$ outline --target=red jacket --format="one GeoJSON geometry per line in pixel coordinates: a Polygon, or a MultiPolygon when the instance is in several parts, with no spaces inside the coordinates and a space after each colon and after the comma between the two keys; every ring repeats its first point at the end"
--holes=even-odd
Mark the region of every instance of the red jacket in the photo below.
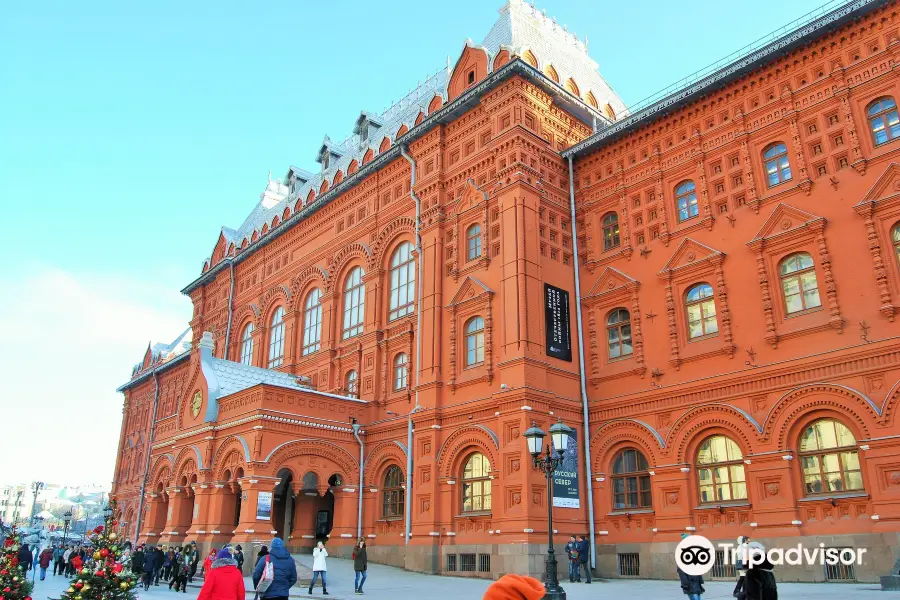
{"type": "Polygon", "coordinates": [[[242,573],[238,570],[234,559],[221,559],[213,562],[213,566],[207,573],[197,600],[245,600],[245,587],[242,573]]]}
{"type": "Polygon", "coordinates": [[[53,553],[50,548],[45,548],[39,556],[39,564],[41,568],[48,568],[52,560],[53,553]]]}

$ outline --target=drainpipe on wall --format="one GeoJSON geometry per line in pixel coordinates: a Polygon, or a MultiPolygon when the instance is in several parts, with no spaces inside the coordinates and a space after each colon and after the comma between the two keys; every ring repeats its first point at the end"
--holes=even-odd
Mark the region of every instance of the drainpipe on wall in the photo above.
{"type": "Polygon", "coordinates": [[[583,407],[584,439],[584,459],[587,484],[587,495],[591,549],[591,567],[596,569],[596,554],[595,523],[592,484],[592,473],[590,463],[590,426],[585,371],[581,301],[578,244],[574,188],[573,157],[568,156],[570,209],[571,213],[570,219],[572,232],[576,310],[576,323],[578,338],[578,352],[581,398],[583,407]]]}
{"type": "Polygon", "coordinates": [[[226,336],[224,345],[223,358],[228,361],[228,351],[230,340],[230,334],[232,325],[233,311],[234,272],[234,266],[233,259],[229,260],[230,274],[230,284],[228,300],[228,314],[226,330],[226,336]]]}
{"type": "Polygon", "coordinates": [[[416,209],[415,228],[416,250],[418,254],[417,297],[417,319],[415,371],[415,405],[408,415],[407,434],[407,460],[405,516],[405,544],[407,547],[411,536],[411,511],[412,485],[413,453],[413,429],[412,414],[420,410],[419,397],[420,369],[422,341],[421,337],[422,325],[422,313],[424,260],[421,237],[421,199],[415,194],[416,174],[416,161],[407,151],[406,146],[400,146],[401,154],[411,165],[410,186],[410,197],[414,200],[416,209]]]}
{"type": "Polygon", "coordinates": [[[357,540],[361,539],[362,537],[363,495],[364,473],[365,464],[364,461],[364,444],[359,435],[360,425],[354,421],[352,424],[353,434],[360,446],[360,462],[359,488],[358,515],[357,540]]]}
{"type": "Polygon", "coordinates": [[[147,455],[145,463],[144,475],[142,479],[139,503],[136,519],[134,534],[134,538],[132,542],[133,546],[136,547],[142,519],[143,512],[144,498],[149,471],[152,447],[154,437],[159,395],[159,389],[158,372],[154,369],[154,376],[155,388],[153,409],[147,448],[147,455]]]}

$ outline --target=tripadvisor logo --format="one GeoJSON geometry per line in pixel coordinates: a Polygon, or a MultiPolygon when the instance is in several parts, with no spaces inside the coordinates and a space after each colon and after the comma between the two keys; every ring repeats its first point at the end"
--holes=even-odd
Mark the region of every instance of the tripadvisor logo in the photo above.
{"type": "Polygon", "coordinates": [[[675,550],[675,560],[678,568],[688,575],[696,576],[703,575],[711,570],[716,560],[716,545],[722,553],[724,563],[733,565],[740,569],[749,569],[769,563],[773,566],[825,565],[829,566],[844,565],[862,565],[867,548],[825,548],[824,542],[813,548],[805,548],[802,544],[784,549],[774,548],[768,550],[756,541],[742,546],[737,546],[732,543],[719,543],[715,545],[702,535],[691,535],[681,540],[675,550]]]}

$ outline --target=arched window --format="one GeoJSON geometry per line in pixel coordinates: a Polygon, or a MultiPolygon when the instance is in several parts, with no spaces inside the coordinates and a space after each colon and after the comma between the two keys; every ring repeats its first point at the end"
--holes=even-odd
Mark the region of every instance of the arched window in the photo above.
{"type": "Polygon", "coordinates": [[[799,451],[803,473],[805,494],[810,495],[857,490],[863,489],[863,485],[857,447],[855,438],[846,426],[834,419],[824,419],[813,422],[800,437],[799,451]]]}
{"type": "Polygon", "coordinates": [[[270,341],[269,348],[268,368],[274,368],[279,366],[283,363],[284,353],[284,331],[285,327],[284,318],[284,308],[279,306],[275,311],[272,317],[269,337],[270,341]]]}
{"type": "Polygon", "coordinates": [[[613,510],[650,508],[652,504],[649,469],[647,461],[643,454],[636,449],[628,448],[619,452],[614,459],[612,480],[613,486],[613,510]]]}
{"type": "Polygon", "coordinates": [[[887,143],[900,135],[900,119],[895,101],[892,97],[885,97],[871,103],[867,109],[867,116],[871,133],[873,137],[873,141],[876,146],[887,143]]]}
{"type": "Polygon", "coordinates": [[[895,255],[900,262],[900,223],[896,223],[892,229],[891,234],[893,246],[895,251],[895,255]]]}
{"type": "Polygon", "coordinates": [[[717,333],[718,329],[713,289],[709,284],[703,283],[690,288],[686,296],[686,304],[689,338],[693,339],[717,333]]]}
{"type": "Polygon", "coordinates": [[[401,390],[407,387],[407,373],[408,359],[406,353],[398,353],[394,360],[394,390],[397,391],[401,390]]]}
{"type": "Polygon", "coordinates": [[[463,471],[461,488],[462,496],[462,512],[479,512],[491,510],[491,493],[490,464],[487,458],[481,453],[475,453],[468,458],[463,471]]]}
{"type": "Polygon", "coordinates": [[[358,382],[358,375],[356,370],[351,370],[347,372],[346,379],[346,387],[347,395],[353,398],[358,398],[359,393],[358,382]]]}
{"type": "Polygon", "coordinates": [[[821,306],[813,260],[808,253],[797,253],[789,256],[781,261],[779,271],[784,298],[786,313],[790,314],[821,306]]]}
{"type": "Polygon", "coordinates": [[[397,465],[390,466],[385,474],[382,492],[383,492],[383,518],[390,518],[402,517],[404,513],[405,491],[403,487],[403,476],[401,470],[397,465]]]}
{"type": "Polygon", "coordinates": [[[747,491],[742,452],[732,440],[722,435],[715,435],[705,439],[698,450],[697,461],[697,469],[700,497],[702,503],[747,499],[747,491]]]}
{"type": "Polygon", "coordinates": [[[678,211],[678,221],[682,222],[698,216],[699,212],[695,186],[692,180],[687,180],[678,185],[675,190],[676,196],[676,203],[678,211]]]}
{"type": "Polygon", "coordinates": [[[320,349],[322,315],[321,296],[321,290],[315,287],[307,296],[304,312],[304,327],[302,355],[306,356],[320,349]]]}
{"type": "Polygon", "coordinates": [[[771,145],[765,150],[763,155],[768,187],[772,187],[781,183],[791,180],[792,178],[788,154],[785,145],[779,142],[771,145]]]}
{"type": "Polygon", "coordinates": [[[631,355],[633,351],[632,344],[630,316],[629,312],[624,309],[620,308],[612,311],[607,318],[607,333],[609,358],[613,359],[631,355]]]}
{"type": "Polygon", "coordinates": [[[412,252],[413,248],[412,244],[408,242],[402,242],[394,252],[391,260],[390,273],[391,286],[390,291],[390,303],[389,322],[412,313],[414,306],[415,272],[415,266],[412,252]]]}
{"type": "Polygon", "coordinates": [[[617,247],[620,245],[620,238],[618,217],[617,213],[611,212],[604,216],[602,222],[604,251],[607,251],[617,247]]]}
{"type": "Polygon", "coordinates": [[[481,256],[482,251],[481,228],[479,224],[472,224],[466,231],[467,250],[466,254],[468,262],[481,256]]]}
{"type": "Polygon", "coordinates": [[[364,275],[364,270],[360,267],[354,267],[348,276],[345,283],[344,304],[343,337],[344,340],[363,333],[363,326],[365,307],[365,286],[361,279],[364,275]]]}
{"type": "Polygon", "coordinates": [[[547,65],[544,71],[546,76],[553,80],[554,82],[559,83],[559,76],[555,68],[551,65],[547,65]]]}
{"type": "Polygon", "coordinates": [[[465,334],[466,359],[465,363],[467,367],[484,363],[484,322],[481,317],[477,316],[467,321],[464,328],[465,334]]]}
{"type": "Polygon", "coordinates": [[[247,365],[252,365],[253,357],[253,339],[252,335],[254,331],[254,323],[248,323],[243,330],[241,337],[240,363],[247,365]]]}

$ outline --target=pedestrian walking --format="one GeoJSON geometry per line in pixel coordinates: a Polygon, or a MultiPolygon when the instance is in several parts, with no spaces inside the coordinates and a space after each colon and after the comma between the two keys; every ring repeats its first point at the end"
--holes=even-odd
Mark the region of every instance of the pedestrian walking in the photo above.
{"type": "Polygon", "coordinates": [[[27,543],[23,543],[20,547],[17,556],[19,566],[20,566],[25,574],[32,566],[32,553],[27,543]]]}
{"type": "Polygon", "coordinates": [[[148,591],[152,583],[156,562],[156,555],[152,547],[146,550],[142,567],[142,581],[145,591],[148,591]]]}
{"type": "MultiPolygon", "coordinates": [[[[680,586],[683,592],[688,598],[688,600],[701,600],[701,594],[705,592],[703,585],[704,581],[702,575],[689,575],[680,568],[676,567],[680,582],[680,586]]],[[[688,533],[681,533],[682,541],[688,537],[688,533]]]]}
{"type": "Polygon", "coordinates": [[[747,561],[750,537],[741,535],[737,539],[737,546],[735,554],[738,579],[732,594],[734,598],[739,598],[742,594],[746,579],[747,561]]]}
{"type": "Polygon", "coordinates": [[[540,600],[544,598],[546,593],[546,589],[542,583],[536,579],[527,576],[513,575],[506,575],[502,577],[489,586],[483,597],[483,600],[540,600]]]}
{"type": "Polygon", "coordinates": [[[777,585],[773,572],[774,567],[768,559],[765,547],[758,542],[748,542],[747,555],[747,566],[750,567],[750,560],[752,556],[753,568],[748,568],[743,591],[738,598],[742,600],[778,600],[777,585]]]}
{"type": "Polygon", "coordinates": [[[183,593],[186,593],[187,576],[188,568],[186,561],[186,556],[187,546],[184,551],[181,549],[177,550],[173,559],[172,570],[172,578],[169,584],[169,589],[173,589],[174,585],[174,591],[178,592],[180,587],[183,593]]]}
{"type": "Polygon", "coordinates": [[[62,556],[64,551],[62,546],[63,545],[59,544],[53,547],[53,575],[62,574],[62,556]]]}
{"type": "Polygon", "coordinates": [[[244,556],[241,545],[237,545],[235,549],[234,559],[236,560],[237,566],[240,571],[243,572],[244,556]]]}
{"type": "Polygon", "coordinates": [[[163,564],[163,578],[166,582],[170,581],[175,557],[175,552],[171,549],[166,552],[165,558],[163,564]]]}
{"type": "Polygon", "coordinates": [[[575,535],[572,535],[565,547],[569,565],[569,583],[580,582],[580,569],[578,559],[577,541],[575,535]]]}
{"type": "Polygon", "coordinates": [[[237,566],[237,561],[232,557],[230,551],[224,547],[215,557],[211,563],[197,600],[245,600],[245,588],[243,576],[237,566]]]}
{"type": "Polygon", "coordinates": [[[367,554],[366,543],[364,539],[360,538],[352,554],[354,563],[355,577],[355,594],[359,595],[363,595],[363,586],[367,578],[367,554]]]}
{"type": "Polygon", "coordinates": [[[146,558],[143,546],[138,546],[131,558],[131,569],[133,574],[139,577],[142,577],[144,562],[146,558]]]}
{"type": "Polygon", "coordinates": [[[262,598],[272,600],[287,600],[291,588],[297,581],[297,575],[296,564],[285,547],[281,538],[277,537],[272,540],[271,549],[257,564],[253,573],[253,580],[254,588],[258,588],[267,564],[273,564],[274,577],[268,587],[258,595],[262,598]]]}
{"type": "Polygon", "coordinates": [[[585,584],[591,584],[591,576],[589,560],[590,552],[590,543],[585,535],[581,535],[577,544],[578,560],[579,565],[577,569],[580,575],[580,569],[583,567],[585,574],[585,584]]]}
{"type": "Polygon", "coordinates": [[[48,568],[53,560],[53,550],[49,547],[45,547],[41,552],[39,556],[38,561],[40,569],[40,580],[43,581],[45,580],[47,568],[48,568]]]}
{"type": "Polygon", "coordinates": [[[266,556],[269,554],[268,547],[265,545],[263,545],[258,552],[257,557],[256,564],[255,566],[259,564],[260,560],[261,560],[266,556]]]}
{"type": "Polygon", "coordinates": [[[158,586],[162,572],[163,564],[165,561],[165,554],[162,549],[162,545],[161,544],[154,548],[154,560],[153,585],[158,586]]]}
{"type": "Polygon", "coordinates": [[[70,559],[72,552],[72,547],[68,545],[63,553],[64,576],[69,577],[71,574],[71,568],[70,559]]]}
{"type": "Polygon", "coordinates": [[[189,563],[188,582],[193,584],[193,579],[195,576],[200,562],[200,558],[199,551],[197,547],[195,542],[192,542],[190,546],[191,558],[189,563]]]}
{"type": "Polygon", "coordinates": [[[216,559],[217,551],[215,548],[212,548],[207,556],[204,560],[203,565],[201,571],[201,577],[205,577],[205,574],[208,573],[212,565],[212,562],[216,559]]]}
{"type": "Polygon", "coordinates": [[[321,577],[322,582],[323,594],[328,596],[327,587],[326,574],[327,570],[326,561],[328,554],[323,542],[319,541],[314,549],[312,553],[313,557],[313,577],[309,587],[309,594],[311,594],[318,578],[321,577]]]}

